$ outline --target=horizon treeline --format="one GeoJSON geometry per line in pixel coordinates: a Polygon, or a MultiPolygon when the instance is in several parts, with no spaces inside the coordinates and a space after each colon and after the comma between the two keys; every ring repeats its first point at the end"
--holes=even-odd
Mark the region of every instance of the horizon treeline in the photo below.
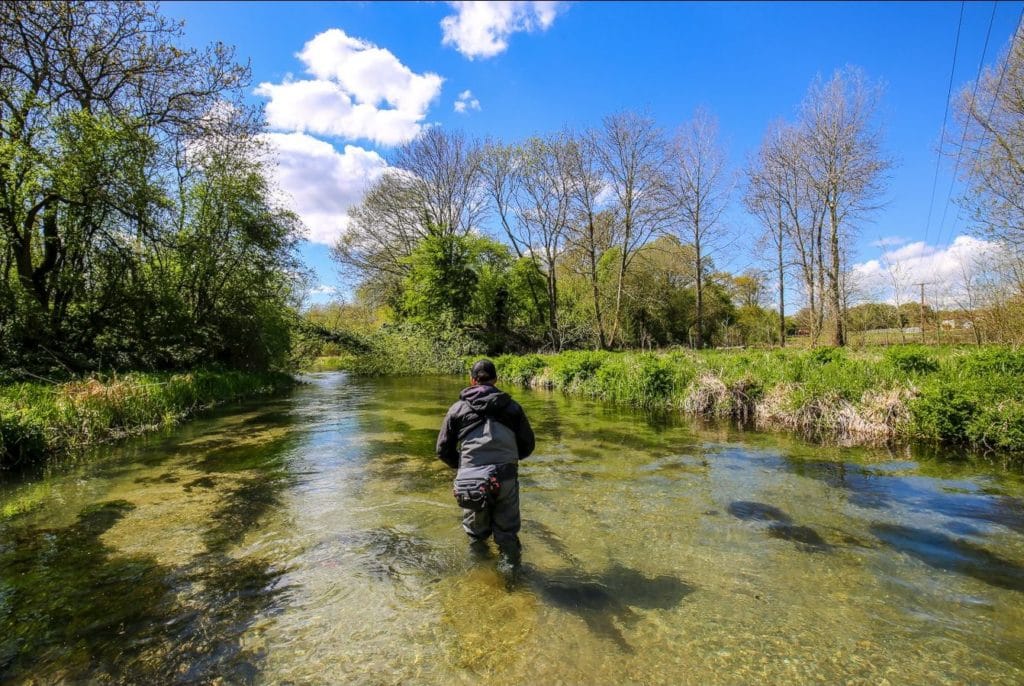
{"type": "Polygon", "coordinates": [[[895,163],[885,148],[879,112],[883,89],[856,66],[814,79],[793,120],[769,123],[760,146],[738,170],[729,167],[714,114],[703,108],[674,130],[664,130],[650,117],[630,110],[606,116],[594,129],[557,131],[510,143],[471,140],[461,132],[432,127],[395,151],[385,172],[350,213],[348,228],[331,250],[343,276],[355,286],[353,302],[312,307],[308,316],[318,323],[369,333],[386,324],[409,323],[429,330],[458,329],[491,353],[590,347],[595,349],[780,344],[797,332],[814,344],[846,345],[850,330],[891,329],[894,342],[905,341],[907,326],[960,328],[973,342],[1022,340],[1024,306],[1024,100],[1024,41],[1020,40],[953,104],[964,142],[952,149],[969,191],[960,203],[970,214],[973,230],[993,246],[965,265],[955,283],[929,285],[931,303],[921,306],[907,266],[891,258],[883,266],[892,302],[884,302],[861,283],[852,261],[856,235],[884,203],[887,175],[895,163]],[[738,255],[754,265],[738,274],[722,270],[738,255]],[[743,206],[751,220],[739,226],[727,210],[732,205],[743,206]],[[803,306],[796,315],[786,315],[787,302],[803,306]]]}
{"type": "Polygon", "coordinates": [[[976,230],[994,248],[950,286],[942,307],[921,308],[901,264],[887,265],[897,302],[869,304],[852,266],[853,238],[882,202],[891,160],[885,149],[879,115],[880,87],[854,67],[814,81],[792,120],[772,123],[742,168],[729,168],[714,115],[705,109],[671,131],[631,110],[606,116],[593,129],[557,131],[514,142],[474,141],[457,131],[432,127],[391,153],[387,170],[350,212],[348,227],[331,252],[357,294],[355,300],[301,312],[306,276],[295,249],[303,227],[269,181],[274,162],[260,108],[246,102],[251,76],[226,45],[184,49],[181,24],[163,17],[153,3],[83,2],[4,2],[0,4],[0,280],[0,373],[8,379],[67,377],[94,371],[184,369],[207,366],[259,370],[289,367],[325,339],[355,341],[337,333],[372,334],[384,327],[460,349],[494,353],[536,350],[780,344],[796,332],[818,343],[845,344],[849,330],[940,323],[954,309],[971,322],[976,341],[1021,341],[1024,318],[1024,40],[1019,40],[956,101],[958,166],[970,190],[961,201],[976,230]],[[759,230],[744,230],[726,208],[744,206],[759,230]],[[740,275],[725,271],[737,255],[756,258],[740,275]],[[804,306],[796,316],[786,316],[787,302],[804,306]]]}

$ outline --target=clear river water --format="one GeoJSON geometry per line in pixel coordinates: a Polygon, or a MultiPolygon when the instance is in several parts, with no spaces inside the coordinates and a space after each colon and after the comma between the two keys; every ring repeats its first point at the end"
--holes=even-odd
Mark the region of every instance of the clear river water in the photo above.
{"type": "Polygon", "coordinates": [[[318,373],[286,397],[222,409],[171,431],[102,448],[87,456],[0,484],[0,683],[511,684],[906,684],[1024,684],[1024,479],[1016,472],[887,450],[822,447],[791,438],[695,424],[549,393],[510,389],[529,414],[539,439],[537,453],[521,465],[524,560],[520,578],[509,586],[494,561],[470,555],[450,488],[452,472],[432,456],[437,428],[462,385],[454,378],[365,380],[318,373]]]}

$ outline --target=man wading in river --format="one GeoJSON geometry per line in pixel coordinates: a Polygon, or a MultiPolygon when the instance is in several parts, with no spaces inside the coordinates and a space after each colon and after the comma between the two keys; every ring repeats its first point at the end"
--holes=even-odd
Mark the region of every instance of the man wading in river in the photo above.
{"type": "Polygon", "coordinates": [[[457,471],[454,486],[456,500],[463,509],[463,528],[471,540],[471,545],[476,552],[486,551],[487,539],[492,533],[501,554],[499,564],[507,569],[513,569],[519,565],[521,546],[518,537],[520,522],[518,480],[518,461],[529,456],[535,448],[535,437],[522,407],[494,385],[497,379],[496,367],[490,360],[482,359],[474,364],[471,371],[471,386],[460,392],[460,398],[448,411],[438,436],[436,451],[438,458],[457,471]]]}

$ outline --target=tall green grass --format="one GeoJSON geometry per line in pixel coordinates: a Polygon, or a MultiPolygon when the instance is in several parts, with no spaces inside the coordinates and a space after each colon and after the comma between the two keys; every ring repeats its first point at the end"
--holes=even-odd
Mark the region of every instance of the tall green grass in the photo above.
{"type": "Polygon", "coordinates": [[[495,360],[501,378],[509,383],[558,389],[625,405],[672,410],[709,418],[730,418],[759,427],[790,429],[818,437],[864,442],[910,438],[1010,452],[1024,451],[1024,352],[1003,347],[967,348],[910,345],[857,351],[831,348],[742,351],[701,351],[679,350],[656,354],[574,351],[553,355],[502,356],[495,360]]]}
{"type": "Polygon", "coordinates": [[[170,425],[199,410],[216,404],[251,396],[283,390],[294,382],[287,374],[200,370],[182,374],[133,373],[103,379],[90,378],[62,384],[22,383],[0,387],[0,468],[7,468],[40,460],[51,454],[125,436],[159,426],[170,425]]]}

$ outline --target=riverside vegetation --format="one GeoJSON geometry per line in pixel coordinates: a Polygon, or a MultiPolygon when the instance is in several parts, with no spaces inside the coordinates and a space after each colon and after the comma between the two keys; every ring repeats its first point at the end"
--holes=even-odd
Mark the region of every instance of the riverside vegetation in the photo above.
{"type": "Polygon", "coordinates": [[[1021,447],[1021,399],[1013,371],[997,372],[1018,353],[997,349],[848,353],[830,347],[810,352],[734,353],[706,351],[717,346],[783,346],[795,335],[841,344],[874,330],[900,341],[953,327],[948,339],[1016,345],[1024,341],[1019,203],[1004,203],[999,188],[1020,188],[1024,107],[996,84],[1022,80],[1024,40],[1015,41],[978,83],[979,101],[958,103],[965,138],[990,128],[1005,133],[1006,147],[979,141],[978,166],[968,169],[975,232],[992,243],[990,254],[929,306],[908,303],[899,265],[892,264],[894,304],[873,302],[856,290],[849,253],[860,221],[877,205],[891,161],[882,147],[878,85],[855,67],[812,81],[795,120],[773,127],[743,173],[742,204],[762,228],[762,236],[735,236],[719,219],[736,198],[714,114],[701,110],[672,135],[649,117],[628,111],[611,114],[589,129],[552,132],[522,141],[473,140],[457,130],[434,126],[395,148],[387,168],[354,207],[331,254],[354,287],[353,300],[302,310],[308,285],[296,250],[302,222],[278,200],[261,109],[247,102],[251,74],[224,45],[184,50],[181,25],[162,16],[156,4],[19,2],[0,6],[0,135],[0,465],[163,422],[248,388],[267,388],[264,375],[293,370],[318,354],[334,356],[326,365],[371,375],[460,372],[467,354],[528,355],[503,359],[513,376],[617,402],[670,408],[824,435],[887,438],[910,435],[1001,450],[1021,447]],[[772,258],[738,275],[723,271],[714,259],[743,241],[772,258]],[[814,163],[856,149],[844,174],[834,174],[814,163]],[[642,355],[604,350],[681,349],[684,345],[701,351],[642,355]],[[171,385],[167,398],[149,389],[155,384],[171,385]],[[566,357],[533,357],[537,350],[558,351],[566,357]],[[179,393],[191,377],[203,388],[179,393]]]}
{"type": "Polygon", "coordinates": [[[855,352],[834,348],[735,352],[725,351],[612,354],[607,352],[575,351],[557,355],[505,356],[496,359],[500,375],[511,382],[533,387],[544,387],[646,408],[677,410],[696,417],[732,419],[757,428],[790,429],[812,437],[862,443],[915,438],[950,444],[964,444],[980,450],[1024,452],[1024,352],[1001,347],[932,349],[921,346],[899,346],[855,352]]]}
{"type": "MultiPolygon", "coordinates": [[[[502,355],[494,358],[503,382],[563,392],[646,409],[678,412],[701,419],[730,420],[751,428],[794,431],[809,438],[853,444],[921,440],[985,452],[1024,453],[1024,351],[1003,346],[972,347],[907,345],[853,350],[836,348],[692,351],[684,349],[654,352],[567,351],[556,354],[502,355]]],[[[472,357],[458,357],[451,343],[408,331],[384,333],[364,354],[321,358],[321,369],[345,369],[360,375],[465,374],[472,357]]],[[[463,350],[472,344],[462,340],[463,350]]]]}
{"type": "Polygon", "coordinates": [[[0,388],[0,469],[28,465],[50,455],[172,424],[212,405],[242,398],[276,392],[291,386],[293,377],[282,373],[258,373],[223,371],[195,371],[186,373],[133,373],[105,379],[89,378],[58,384],[26,383],[11,384],[0,388]]]}
{"type": "Polygon", "coordinates": [[[299,305],[303,280],[295,253],[298,219],[274,200],[260,110],[245,102],[251,75],[223,44],[197,49],[182,47],[182,25],[161,15],[156,4],[7,2],[0,4],[0,198],[0,469],[178,419],[208,405],[282,386],[301,346],[299,305]]]}

